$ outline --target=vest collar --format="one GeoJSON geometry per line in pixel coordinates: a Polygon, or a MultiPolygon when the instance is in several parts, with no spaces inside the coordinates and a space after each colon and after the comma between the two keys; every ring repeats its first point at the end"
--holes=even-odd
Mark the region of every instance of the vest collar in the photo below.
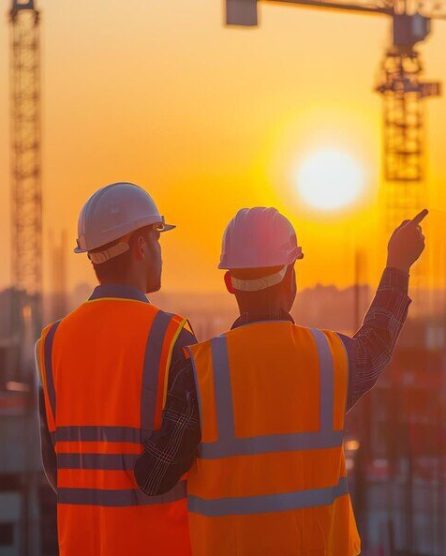
{"type": "Polygon", "coordinates": [[[142,291],[131,286],[120,284],[104,284],[96,287],[89,299],[89,301],[106,298],[113,298],[137,300],[146,303],[150,303],[142,291]]]}

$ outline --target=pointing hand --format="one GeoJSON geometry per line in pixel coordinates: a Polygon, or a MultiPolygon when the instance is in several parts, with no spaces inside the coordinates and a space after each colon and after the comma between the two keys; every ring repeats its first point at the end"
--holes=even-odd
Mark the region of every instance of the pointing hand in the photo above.
{"type": "Polygon", "coordinates": [[[428,214],[428,209],[424,209],[411,220],[405,220],[400,226],[396,228],[391,237],[388,244],[388,249],[387,266],[400,269],[405,272],[408,272],[413,263],[419,258],[425,247],[425,240],[420,223],[428,214]]]}

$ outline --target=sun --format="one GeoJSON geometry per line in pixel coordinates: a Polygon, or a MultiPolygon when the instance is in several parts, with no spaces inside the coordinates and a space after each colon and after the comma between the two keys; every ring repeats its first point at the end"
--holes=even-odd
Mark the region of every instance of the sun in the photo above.
{"type": "Polygon", "coordinates": [[[333,149],[327,149],[314,152],[302,162],[298,168],[296,177],[298,193],[305,203],[312,208],[325,211],[334,211],[352,205],[363,191],[365,182],[363,169],[359,163],[347,153],[333,149]]]}

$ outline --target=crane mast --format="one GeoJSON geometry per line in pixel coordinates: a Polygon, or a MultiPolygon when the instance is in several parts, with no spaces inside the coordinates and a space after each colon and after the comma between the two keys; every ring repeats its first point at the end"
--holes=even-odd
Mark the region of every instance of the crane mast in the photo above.
{"type": "MultiPolygon", "coordinates": [[[[39,16],[34,0],[11,0],[9,15],[11,34],[11,199],[11,267],[12,275],[11,318],[11,346],[16,348],[13,365],[9,371],[11,379],[28,384],[29,391],[33,392],[32,383],[35,375],[33,367],[33,346],[42,326],[42,214],[41,159],[40,70],[39,16]]],[[[6,423],[8,435],[12,440],[13,453],[22,454],[16,462],[18,476],[20,471],[20,517],[16,534],[19,538],[17,545],[17,554],[32,556],[41,553],[39,522],[36,518],[38,510],[41,475],[39,457],[34,440],[37,433],[33,403],[34,397],[28,396],[24,412],[6,423]]]]}
{"type": "Polygon", "coordinates": [[[381,75],[376,91],[382,95],[383,101],[384,177],[386,181],[386,199],[387,225],[392,228],[402,220],[426,205],[425,169],[424,105],[423,100],[428,97],[441,95],[440,82],[427,82],[422,79],[423,68],[421,59],[415,45],[425,39],[430,31],[430,20],[422,15],[394,14],[393,19],[393,38],[391,47],[386,52],[381,70],[381,75]]]}
{"type": "Polygon", "coordinates": [[[28,320],[34,337],[39,333],[42,317],[42,208],[41,163],[40,64],[39,13],[35,6],[34,0],[12,0],[10,12],[11,34],[11,177],[12,184],[11,193],[12,208],[11,261],[13,285],[17,293],[14,314],[18,314],[28,320]]]}

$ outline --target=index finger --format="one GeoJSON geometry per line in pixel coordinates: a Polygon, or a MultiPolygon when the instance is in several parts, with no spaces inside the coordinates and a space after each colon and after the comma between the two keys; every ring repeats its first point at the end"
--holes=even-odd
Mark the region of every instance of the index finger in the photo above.
{"type": "Polygon", "coordinates": [[[416,225],[420,224],[422,220],[426,217],[429,212],[427,209],[424,209],[418,213],[412,220],[411,222],[416,225]]]}

